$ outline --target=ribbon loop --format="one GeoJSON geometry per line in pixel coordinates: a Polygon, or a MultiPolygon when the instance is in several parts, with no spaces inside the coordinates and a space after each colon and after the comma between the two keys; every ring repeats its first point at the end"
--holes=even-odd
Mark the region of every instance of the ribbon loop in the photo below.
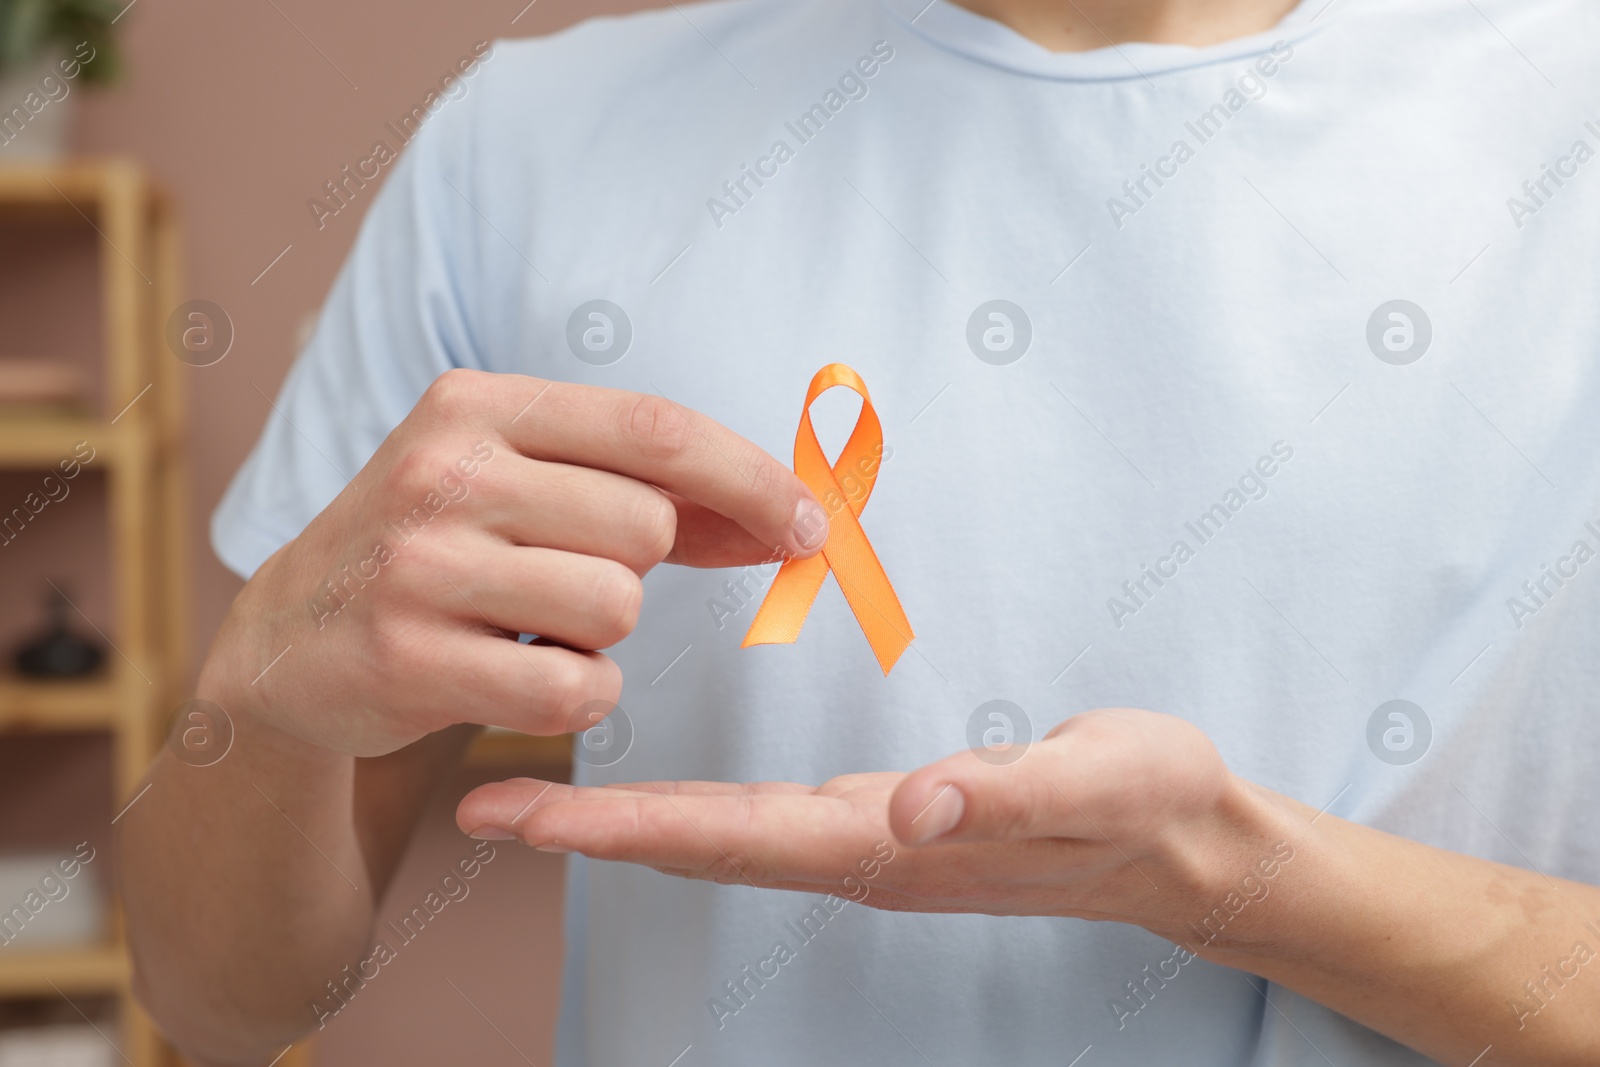
{"type": "Polygon", "coordinates": [[[829,533],[821,553],[808,559],[789,559],[782,564],[741,646],[795,642],[828,573],[832,571],[885,676],[915,637],[886,574],[858,520],[875,485],[883,451],[882,429],[864,382],[852,368],[835,362],[819,370],[810,383],[795,440],[794,470],[828,511],[829,533]],[[846,387],[860,396],[863,406],[848,441],[833,464],[829,463],[816,436],[809,412],[812,402],[833,387],[846,387]]]}

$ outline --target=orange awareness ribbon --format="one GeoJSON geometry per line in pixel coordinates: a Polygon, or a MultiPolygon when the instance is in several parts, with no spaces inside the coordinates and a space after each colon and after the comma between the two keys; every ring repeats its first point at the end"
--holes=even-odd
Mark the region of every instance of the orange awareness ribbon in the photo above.
{"type": "Polygon", "coordinates": [[[829,512],[829,532],[821,553],[808,559],[790,558],[782,564],[741,646],[795,642],[829,571],[833,573],[886,676],[915,636],[886,574],[858,520],[875,483],[883,451],[881,426],[862,378],[848,366],[834,362],[818,371],[810,383],[795,441],[794,471],[829,512]],[[815,434],[808,409],[822,393],[839,385],[859,394],[863,404],[852,434],[831,467],[815,434]],[[841,481],[856,487],[848,493],[841,481]]]}

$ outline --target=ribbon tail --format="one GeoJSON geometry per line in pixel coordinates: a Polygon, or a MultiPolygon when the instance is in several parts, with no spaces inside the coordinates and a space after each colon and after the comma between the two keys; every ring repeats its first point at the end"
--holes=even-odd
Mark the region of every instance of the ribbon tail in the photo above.
{"type": "Polygon", "coordinates": [[[835,566],[833,572],[859,625],[864,633],[884,675],[888,675],[897,661],[916,637],[886,574],[868,545],[865,550],[872,560],[869,567],[835,566]]]}
{"type": "Polygon", "coordinates": [[[824,554],[820,554],[806,559],[791,559],[784,562],[764,598],[740,647],[744,648],[764,644],[794,643],[815,600],[821,589],[829,569],[824,554]]]}

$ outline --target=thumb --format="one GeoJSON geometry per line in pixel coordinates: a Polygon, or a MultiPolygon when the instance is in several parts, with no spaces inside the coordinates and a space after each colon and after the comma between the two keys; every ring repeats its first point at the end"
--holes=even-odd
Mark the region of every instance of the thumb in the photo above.
{"type": "Polygon", "coordinates": [[[1231,777],[1214,745],[1196,726],[1180,718],[1137,709],[1112,709],[1084,712],[1059,723],[1043,740],[1028,746],[977,749],[959,753],[915,772],[902,781],[890,801],[890,824],[898,839],[909,845],[966,840],[1008,841],[1043,837],[1112,840],[1141,837],[1173,823],[1204,816],[1228,792],[1231,777]]]}
{"type": "MultiPolygon", "coordinates": [[[[739,566],[760,566],[768,573],[788,559],[809,557],[821,550],[828,533],[827,515],[821,506],[815,504],[802,517],[797,513],[794,536],[800,551],[766,545],[737,522],[705,506],[663,490],[676,509],[675,543],[664,562],[703,568],[721,568],[739,566]]],[[[805,501],[813,501],[807,490],[805,501]]]]}
{"type": "Polygon", "coordinates": [[[898,840],[909,845],[971,841],[1009,841],[1045,837],[1077,837],[1095,833],[1086,815],[1070,799],[1069,766],[1066,752],[1057,738],[1013,749],[1004,763],[987,757],[988,751],[964,751],[915,771],[901,782],[889,801],[890,827],[898,840]]]}

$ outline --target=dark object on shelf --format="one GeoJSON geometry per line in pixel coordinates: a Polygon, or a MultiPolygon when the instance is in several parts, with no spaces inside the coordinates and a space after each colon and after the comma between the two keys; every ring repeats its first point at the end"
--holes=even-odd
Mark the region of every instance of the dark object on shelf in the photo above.
{"type": "Polygon", "coordinates": [[[69,624],[70,602],[65,594],[53,588],[47,600],[48,625],[39,635],[19,648],[15,656],[15,667],[21,675],[38,678],[72,679],[85,677],[95,672],[104,660],[105,652],[101,647],[74,633],[69,624]]]}

